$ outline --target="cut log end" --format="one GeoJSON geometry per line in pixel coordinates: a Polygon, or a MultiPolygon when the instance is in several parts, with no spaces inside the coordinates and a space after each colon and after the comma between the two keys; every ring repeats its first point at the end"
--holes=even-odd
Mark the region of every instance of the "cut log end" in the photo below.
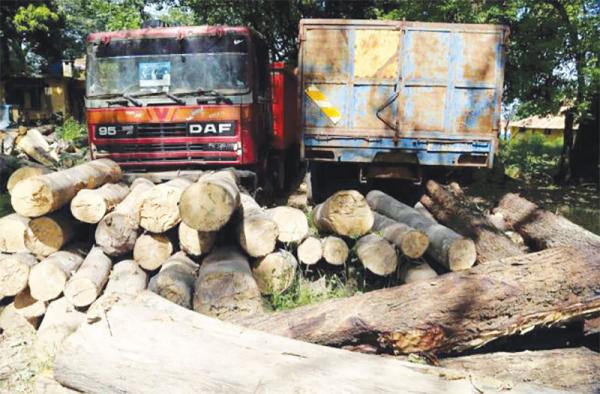
{"type": "Polygon", "coordinates": [[[213,248],[216,238],[217,232],[206,232],[198,231],[189,227],[188,225],[182,222],[179,226],[178,233],[181,250],[193,256],[200,256],[209,253],[213,248]]]}
{"type": "Polygon", "coordinates": [[[321,242],[318,238],[312,237],[308,237],[298,246],[297,250],[297,254],[298,260],[302,263],[306,265],[313,265],[319,262],[323,256],[323,248],[321,242]]]}
{"type": "Polygon", "coordinates": [[[0,296],[14,296],[25,289],[27,286],[29,275],[31,267],[37,263],[37,259],[32,255],[25,253],[19,253],[0,260],[0,296]]]}
{"type": "Polygon", "coordinates": [[[75,222],[70,218],[61,214],[54,214],[33,219],[29,222],[29,227],[25,235],[25,244],[28,249],[36,255],[45,257],[60,250],[64,245],[70,241],[74,234],[74,230],[75,222]]]}
{"type": "Polygon", "coordinates": [[[406,257],[414,259],[419,258],[425,253],[429,245],[429,239],[425,233],[416,229],[405,234],[402,239],[400,248],[402,252],[406,257]]]}
{"type": "Polygon", "coordinates": [[[20,182],[26,179],[32,178],[36,176],[43,175],[52,171],[45,167],[24,166],[24,167],[19,168],[12,173],[7,182],[7,189],[9,193],[12,193],[12,189],[20,182]]]}
{"type": "Polygon", "coordinates": [[[16,184],[12,191],[11,198],[11,205],[16,212],[24,216],[31,217],[37,217],[45,214],[51,211],[53,207],[53,193],[44,181],[37,177],[32,178],[26,179],[16,184]]]}
{"type": "Polygon", "coordinates": [[[349,249],[345,241],[338,237],[332,236],[328,236],[322,240],[323,257],[326,262],[332,265],[336,266],[340,266],[345,264],[348,258],[349,254],[349,249]]]}
{"type": "Polygon", "coordinates": [[[278,240],[283,243],[299,243],[308,235],[309,229],[308,222],[305,214],[301,210],[286,206],[280,206],[268,210],[270,216],[277,225],[279,232],[278,240]]]}
{"type": "Polygon", "coordinates": [[[315,207],[313,216],[315,224],[320,231],[332,232],[342,236],[356,237],[361,236],[369,232],[373,226],[374,220],[372,212],[363,195],[357,191],[353,190],[344,190],[336,192],[323,203],[315,207]]]}
{"type": "Polygon", "coordinates": [[[78,307],[90,305],[91,303],[95,301],[98,296],[98,291],[95,284],[91,280],[87,278],[73,278],[65,289],[65,297],[74,305],[78,307]]]}
{"type": "Polygon", "coordinates": [[[474,265],[477,258],[475,243],[469,239],[464,238],[455,240],[449,248],[448,251],[449,269],[452,271],[456,271],[468,269],[474,265]]]}
{"type": "Polygon", "coordinates": [[[71,201],[71,211],[74,217],[81,222],[93,224],[99,222],[108,210],[107,202],[100,196],[89,193],[82,194],[81,192],[71,201]],[[84,196],[86,197],[79,197],[84,196]]]}
{"type": "Polygon", "coordinates": [[[115,212],[111,212],[101,220],[96,228],[95,235],[96,244],[101,247],[104,252],[111,256],[118,256],[129,252],[133,250],[138,234],[139,227],[134,218],[129,215],[115,212]]]}
{"type": "Polygon", "coordinates": [[[133,254],[134,260],[143,268],[150,271],[157,269],[170,257],[173,252],[173,244],[167,236],[160,234],[152,234],[148,233],[140,236],[135,243],[133,254]]]}
{"type": "Polygon", "coordinates": [[[284,250],[280,250],[272,253],[258,260],[253,270],[259,289],[262,294],[280,294],[290,287],[295,277],[297,266],[297,260],[292,254],[284,250]]]}
{"type": "Polygon", "coordinates": [[[66,273],[56,265],[42,262],[31,269],[28,282],[29,284],[31,294],[36,300],[47,301],[57,298],[62,293],[68,278],[68,274],[66,273]]]}
{"type": "Polygon", "coordinates": [[[398,264],[398,257],[395,248],[385,239],[375,234],[370,234],[363,237],[357,242],[356,248],[358,257],[366,269],[375,274],[381,276],[387,276],[395,272],[398,264]]]}

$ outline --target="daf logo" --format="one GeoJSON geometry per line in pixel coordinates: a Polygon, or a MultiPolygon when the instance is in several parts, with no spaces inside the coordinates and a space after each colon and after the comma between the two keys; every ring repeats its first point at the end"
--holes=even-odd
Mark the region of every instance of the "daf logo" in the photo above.
{"type": "Polygon", "coordinates": [[[234,131],[233,122],[204,122],[202,123],[195,123],[189,125],[189,134],[214,135],[233,135],[234,131]]]}

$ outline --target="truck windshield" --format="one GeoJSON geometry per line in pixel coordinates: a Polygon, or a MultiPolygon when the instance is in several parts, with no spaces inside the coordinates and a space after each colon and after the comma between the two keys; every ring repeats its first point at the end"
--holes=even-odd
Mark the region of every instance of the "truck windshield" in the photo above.
{"type": "Polygon", "coordinates": [[[160,91],[168,92],[172,94],[196,92],[199,88],[214,90],[224,95],[239,93],[248,89],[248,38],[241,35],[225,35],[223,36],[202,36],[178,40],[177,38],[148,38],[132,40],[115,40],[108,43],[90,43],[88,50],[87,97],[93,97],[127,94],[132,96],[160,91]]]}

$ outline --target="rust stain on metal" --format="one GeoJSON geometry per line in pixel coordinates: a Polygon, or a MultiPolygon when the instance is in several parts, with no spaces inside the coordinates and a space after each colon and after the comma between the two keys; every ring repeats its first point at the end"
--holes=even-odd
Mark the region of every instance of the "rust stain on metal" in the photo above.
{"type": "Polygon", "coordinates": [[[410,55],[414,57],[410,62],[416,66],[408,73],[407,78],[417,78],[438,79],[442,80],[447,78],[449,63],[447,60],[449,55],[449,46],[447,42],[441,39],[440,34],[431,34],[427,32],[414,32],[412,35],[412,44],[410,50],[410,55]]]}
{"type": "Polygon", "coordinates": [[[479,82],[494,83],[496,75],[495,64],[494,59],[496,58],[497,36],[492,34],[471,34],[467,33],[461,35],[463,43],[463,62],[462,79],[469,81],[479,82]]]}
{"type": "Polygon", "coordinates": [[[356,30],[355,36],[354,61],[354,76],[358,78],[371,78],[375,77],[387,79],[397,79],[397,69],[398,49],[400,41],[400,31],[374,30],[356,30]]]}
{"type": "Polygon", "coordinates": [[[324,80],[340,78],[344,78],[344,76],[349,54],[347,32],[343,30],[326,30],[308,30],[306,34],[307,38],[304,44],[304,62],[311,65],[311,69],[307,73],[306,78],[313,80],[324,80]]]}

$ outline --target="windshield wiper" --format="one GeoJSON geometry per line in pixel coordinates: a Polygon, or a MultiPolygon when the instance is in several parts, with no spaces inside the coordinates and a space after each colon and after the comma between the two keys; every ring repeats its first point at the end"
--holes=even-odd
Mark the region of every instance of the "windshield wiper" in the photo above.
{"type": "Polygon", "coordinates": [[[181,105],[185,105],[186,101],[168,92],[161,91],[159,92],[154,92],[142,93],[131,96],[136,98],[140,97],[155,96],[164,96],[181,105]]]}

